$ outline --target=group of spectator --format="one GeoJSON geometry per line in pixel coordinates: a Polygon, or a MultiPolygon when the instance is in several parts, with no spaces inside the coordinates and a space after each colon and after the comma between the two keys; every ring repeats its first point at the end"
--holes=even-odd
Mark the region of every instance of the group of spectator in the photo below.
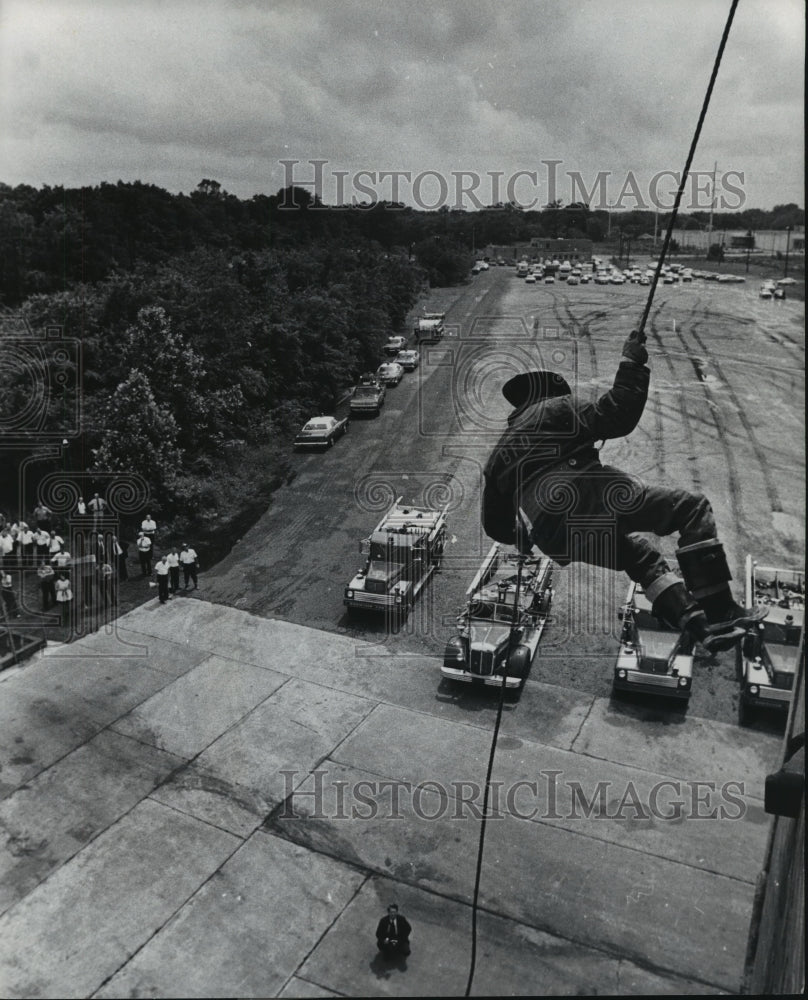
{"type": "MultiPolygon", "coordinates": [[[[72,534],[81,551],[74,555],[69,552],[62,537],[53,525],[53,513],[43,504],[36,505],[30,524],[21,519],[12,522],[0,512],[0,588],[6,613],[13,618],[22,617],[9,568],[36,570],[43,612],[59,607],[64,625],[70,620],[70,609],[75,597],[80,597],[85,608],[94,606],[94,590],[104,610],[116,604],[118,583],[129,578],[127,566],[128,544],[108,530],[104,531],[100,520],[107,509],[107,502],[97,492],[87,504],[80,496],[70,526],[87,518],[86,531],[72,534]]],[[[173,547],[162,555],[152,567],[157,524],[148,512],[141,524],[136,545],[143,577],[156,576],[160,602],[164,603],[180,590],[180,567],[184,576],[184,591],[198,588],[198,555],[187,542],[179,549],[173,547]]]]}

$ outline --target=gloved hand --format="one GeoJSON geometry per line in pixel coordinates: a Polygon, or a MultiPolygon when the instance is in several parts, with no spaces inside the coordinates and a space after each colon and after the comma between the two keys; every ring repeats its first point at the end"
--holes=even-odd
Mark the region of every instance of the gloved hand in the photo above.
{"type": "Polygon", "coordinates": [[[641,341],[639,331],[635,330],[630,333],[623,346],[622,353],[623,357],[639,364],[645,364],[648,360],[648,353],[644,345],[644,335],[641,341]]]}

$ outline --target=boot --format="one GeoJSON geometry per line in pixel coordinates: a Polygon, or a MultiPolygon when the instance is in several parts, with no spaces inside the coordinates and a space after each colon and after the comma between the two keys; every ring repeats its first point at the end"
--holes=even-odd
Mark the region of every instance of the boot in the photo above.
{"type": "Polygon", "coordinates": [[[715,538],[679,548],[676,554],[686,586],[706,615],[709,625],[715,630],[725,631],[732,628],[749,629],[767,616],[769,610],[761,605],[749,610],[738,604],[733,597],[729,585],[731,576],[722,544],[715,538]]]}
{"type": "Polygon", "coordinates": [[[652,599],[652,613],[672,628],[686,631],[711,656],[718,652],[727,650],[738,644],[746,633],[746,629],[738,626],[711,626],[705,613],[685,587],[683,582],[671,574],[666,574],[665,578],[660,578],[646,588],[646,595],[652,599]]]}

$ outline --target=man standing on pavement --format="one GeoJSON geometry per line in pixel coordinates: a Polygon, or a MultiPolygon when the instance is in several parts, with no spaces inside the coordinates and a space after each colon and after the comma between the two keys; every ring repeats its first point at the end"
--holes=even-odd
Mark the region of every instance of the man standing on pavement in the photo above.
{"type": "Polygon", "coordinates": [[[141,531],[138,536],[136,544],[138,551],[142,575],[147,576],[152,576],[152,541],[141,531]]]}
{"type": "Polygon", "coordinates": [[[34,537],[36,548],[36,558],[38,562],[48,558],[50,543],[50,532],[43,528],[37,528],[34,537]]]}
{"type": "Polygon", "coordinates": [[[183,544],[179,557],[182,566],[184,578],[184,591],[188,589],[189,580],[192,579],[194,585],[193,590],[198,589],[198,580],[197,576],[198,564],[197,552],[186,543],[183,544]]]}
{"type": "Polygon", "coordinates": [[[34,533],[26,523],[22,523],[20,527],[19,541],[21,565],[25,567],[36,565],[35,541],[34,533]]]}
{"type": "Polygon", "coordinates": [[[157,562],[154,569],[158,585],[158,594],[160,603],[165,603],[170,599],[169,588],[169,567],[165,553],[157,562]]]}
{"type": "Polygon", "coordinates": [[[56,574],[54,569],[47,561],[43,559],[40,564],[37,573],[40,585],[43,612],[47,612],[51,605],[56,605],[56,595],[55,586],[56,574]]]}
{"type": "Polygon", "coordinates": [[[179,554],[176,547],[172,547],[166,558],[169,568],[170,588],[172,595],[177,593],[179,589],[179,583],[180,565],[179,554]]]}

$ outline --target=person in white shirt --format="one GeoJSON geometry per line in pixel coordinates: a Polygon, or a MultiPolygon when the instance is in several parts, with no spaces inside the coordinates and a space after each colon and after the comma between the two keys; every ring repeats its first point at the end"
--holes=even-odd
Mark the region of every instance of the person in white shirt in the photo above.
{"type": "Polygon", "coordinates": [[[56,568],[62,570],[71,565],[72,561],[71,554],[66,550],[62,549],[53,555],[51,562],[56,568]]]}
{"type": "Polygon", "coordinates": [[[152,576],[152,541],[141,531],[138,536],[136,544],[142,572],[144,576],[152,576]]]}
{"type": "Polygon", "coordinates": [[[169,588],[169,567],[166,556],[164,554],[155,565],[154,569],[158,584],[158,594],[160,603],[165,603],[170,599],[169,588]]]}
{"type": "Polygon", "coordinates": [[[198,563],[198,556],[194,549],[189,546],[188,543],[184,543],[179,554],[179,559],[182,566],[184,578],[184,588],[187,592],[189,582],[192,578],[194,585],[193,589],[198,589],[198,581],[197,577],[198,563]]]}
{"type": "Polygon", "coordinates": [[[62,623],[66,625],[68,623],[70,614],[70,606],[73,597],[70,580],[66,573],[61,573],[55,582],[56,600],[62,611],[62,623]]]}
{"type": "Polygon", "coordinates": [[[82,497],[79,497],[77,504],[77,514],[81,516],[86,515],[87,511],[86,503],[84,501],[82,497]]]}
{"type": "Polygon", "coordinates": [[[179,555],[176,547],[172,547],[166,558],[169,567],[170,589],[172,594],[176,594],[179,589],[179,580],[180,566],[179,555]]]}
{"type": "Polygon", "coordinates": [[[151,514],[147,513],[141,524],[141,530],[153,543],[157,527],[156,522],[152,519],[151,514]]]}
{"type": "Polygon", "coordinates": [[[50,532],[42,527],[35,532],[34,537],[36,548],[36,556],[38,563],[44,559],[48,558],[50,545],[50,532]]]}
{"type": "Polygon", "coordinates": [[[63,539],[57,535],[55,531],[51,531],[49,535],[49,555],[52,557],[62,550],[64,543],[63,539]]]}
{"type": "Polygon", "coordinates": [[[19,537],[21,564],[24,566],[29,565],[36,566],[35,537],[34,533],[27,524],[23,524],[19,537]]]}
{"type": "Polygon", "coordinates": [[[4,560],[10,559],[14,549],[14,540],[9,530],[4,528],[0,535],[0,566],[4,560]]]}

